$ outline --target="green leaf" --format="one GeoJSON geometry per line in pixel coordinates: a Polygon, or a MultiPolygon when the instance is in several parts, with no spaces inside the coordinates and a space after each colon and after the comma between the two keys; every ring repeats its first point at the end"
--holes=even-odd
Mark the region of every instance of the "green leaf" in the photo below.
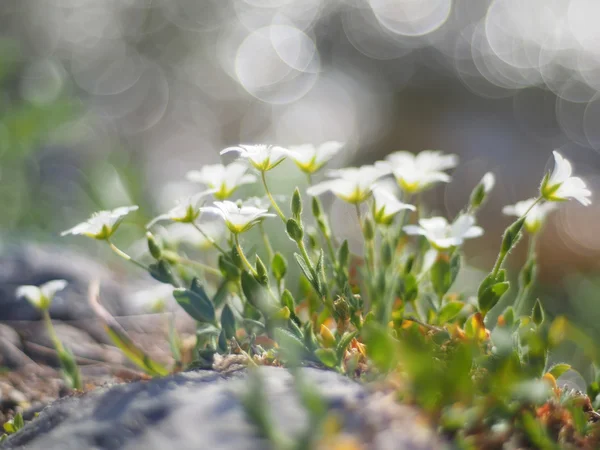
{"type": "Polygon", "coordinates": [[[290,291],[286,289],[287,290],[284,290],[281,296],[281,305],[287,307],[293,315],[294,313],[295,315],[295,310],[296,306],[294,298],[290,291]]]}
{"type": "Polygon", "coordinates": [[[80,390],[83,388],[80,372],[76,362],[75,357],[69,349],[64,348],[62,349],[57,349],[57,355],[59,359],[62,370],[63,376],[69,388],[80,390]]]}
{"type": "Polygon", "coordinates": [[[225,330],[221,330],[220,334],[219,335],[217,343],[218,345],[218,349],[219,349],[221,353],[226,353],[228,349],[227,337],[226,336],[225,330]]]}
{"type": "Polygon", "coordinates": [[[165,376],[169,374],[169,370],[165,367],[151,358],[134,344],[132,340],[128,337],[124,331],[105,323],[105,330],[115,345],[135,364],[148,374],[152,376],[165,376]]]}
{"type": "Polygon", "coordinates": [[[176,285],[170,266],[163,258],[155,263],[149,265],[149,272],[152,277],[158,281],[164,283],[176,285]]]}
{"type": "Polygon", "coordinates": [[[240,275],[240,270],[234,263],[234,262],[221,253],[218,260],[219,269],[223,275],[225,279],[231,281],[235,282],[239,279],[240,275]]]}
{"type": "Polygon", "coordinates": [[[291,364],[298,364],[308,354],[308,350],[300,339],[289,331],[281,328],[276,328],[274,331],[274,337],[279,346],[279,349],[284,359],[291,364]]]}
{"type": "Polygon", "coordinates": [[[328,368],[335,368],[338,364],[339,361],[335,351],[333,349],[325,348],[320,348],[315,351],[315,354],[320,361],[328,368]]]}
{"type": "Polygon", "coordinates": [[[218,288],[212,300],[212,305],[213,303],[215,309],[220,308],[224,303],[229,293],[230,286],[229,281],[225,279],[221,283],[218,288]]]}
{"type": "Polygon", "coordinates": [[[450,288],[451,283],[450,268],[449,260],[444,255],[440,255],[431,267],[430,274],[431,283],[437,296],[441,299],[447,293],[450,288]]]}
{"type": "Polygon", "coordinates": [[[395,367],[397,360],[399,350],[397,341],[390,335],[386,327],[370,322],[363,329],[364,344],[366,344],[368,356],[379,369],[385,372],[395,367]]]}
{"type": "Polygon", "coordinates": [[[405,303],[411,303],[417,298],[418,294],[418,285],[416,277],[411,273],[406,273],[400,282],[400,296],[405,303]]]}
{"type": "Polygon", "coordinates": [[[221,316],[221,326],[224,332],[227,339],[232,339],[235,335],[236,331],[236,327],[235,318],[233,313],[229,305],[225,305],[222,311],[221,316]]]}
{"type": "Polygon", "coordinates": [[[324,287],[325,287],[327,282],[325,273],[324,264],[324,253],[323,249],[321,249],[315,270],[316,278],[317,278],[318,292],[321,296],[325,295],[325,291],[324,287]]]}
{"type": "Polygon", "coordinates": [[[253,275],[246,271],[243,271],[241,277],[242,290],[248,302],[262,313],[266,317],[268,317],[280,308],[274,303],[270,297],[266,288],[257,281],[253,275]]]}
{"type": "Polygon", "coordinates": [[[341,360],[347,348],[358,333],[358,331],[351,332],[345,332],[340,339],[336,347],[336,353],[338,360],[341,360]]]}
{"type": "Polygon", "coordinates": [[[545,315],[544,312],[543,308],[539,299],[537,299],[533,308],[532,313],[532,319],[534,323],[538,326],[539,326],[543,323],[545,315]]]}
{"type": "Polygon", "coordinates": [[[443,306],[438,313],[437,318],[437,322],[440,326],[450,322],[461,312],[464,307],[464,303],[459,301],[450,301],[443,306]]]}
{"type": "Polygon", "coordinates": [[[313,286],[314,288],[315,284],[315,280],[314,280],[312,272],[300,254],[294,252],[294,256],[304,275],[313,286]]]}
{"type": "Polygon", "coordinates": [[[300,242],[303,238],[304,232],[302,227],[297,221],[291,218],[286,221],[286,229],[287,233],[292,240],[296,242],[300,242]]]}
{"type": "Polygon", "coordinates": [[[502,296],[510,287],[510,283],[506,281],[493,284],[485,290],[481,296],[479,296],[478,301],[479,309],[483,315],[487,314],[498,302],[502,296]]]}
{"type": "Polygon", "coordinates": [[[275,278],[278,282],[282,280],[285,276],[287,272],[287,261],[281,253],[277,252],[273,255],[271,266],[271,270],[275,278]]]}
{"type": "Polygon", "coordinates": [[[560,363],[562,364],[557,364],[552,367],[548,372],[549,373],[556,379],[557,379],[562,375],[568,371],[571,370],[571,366],[568,364],[560,363]]]}
{"type": "Polygon", "coordinates": [[[250,333],[254,333],[259,334],[265,333],[265,326],[263,323],[256,320],[251,319],[247,318],[244,318],[242,322],[244,329],[250,333]]]}
{"type": "Polygon", "coordinates": [[[13,421],[14,427],[18,430],[22,429],[24,425],[24,422],[22,414],[19,411],[14,417],[13,421]]]}
{"type": "Polygon", "coordinates": [[[200,322],[215,322],[215,312],[213,304],[208,298],[202,288],[203,295],[199,293],[201,291],[182,288],[175,288],[173,291],[173,295],[178,304],[194,319],[200,322]]]}

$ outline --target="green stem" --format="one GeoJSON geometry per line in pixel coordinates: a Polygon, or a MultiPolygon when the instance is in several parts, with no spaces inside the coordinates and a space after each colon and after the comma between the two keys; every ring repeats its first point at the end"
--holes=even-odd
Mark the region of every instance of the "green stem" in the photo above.
{"type": "Polygon", "coordinates": [[[64,347],[62,343],[58,337],[53,326],[49,311],[45,308],[42,312],[43,317],[47,330],[54,345],[58,353],[65,351],[64,347]]]}
{"type": "MultiPolygon", "coordinates": [[[[515,301],[514,310],[517,315],[524,304],[532,288],[532,286],[534,281],[533,278],[530,282],[529,286],[520,286],[515,301]]],[[[529,240],[528,254],[524,268],[526,268],[533,259],[535,259],[535,250],[539,233],[530,234],[529,240]]]]}
{"type": "Polygon", "coordinates": [[[176,262],[176,263],[188,265],[197,267],[202,270],[211,274],[218,276],[222,276],[222,273],[217,269],[201,262],[182,257],[173,252],[164,251],[166,259],[176,262]]]}
{"type": "Polygon", "coordinates": [[[208,242],[220,252],[224,254],[228,253],[220,246],[216,243],[216,241],[209,236],[194,222],[190,222],[202,235],[208,242]]]}
{"type": "Polygon", "coordinates": [[[371,260],[372,254],[371,244],[367,238],[365,234],[365,229],[362,221],[359,204],[355,204],[355,209],[359,225],[363,236],[364,244],[364,255],[365,263],[369,275],[370,283],[373,279],[372,274],[373,276],[373,261],[371,260]]]}
{"type": "MultiPolygon", "coordinates": [[[[509,252],[508,251],[504,252],[501,251],[499,254],[492,271],[494,278],[498,273],[501,267],[501,266],[509,252]]],[[[542,200],[541,196],[536,199],[523,215],[521,216],[506,229],[511,227],[520,220],[527,216],[527,215],[534,207],[538,202],[542,200]]]]}
{"type": "Polygon", "coordinates": [[[150,271],[150,268],[142,263],[136,260],[124,252],[114,245],[110,239],[106,239],[107,242],[112,251],[127,261],[132,262],[132,263],[146,271],[150,271]]]}
{"type": "Polygon", "coordinates": [[[266,250],[269,262],[269,264],[272,260],[274,255],[273,249],[267,234],[265,230],[262,222],[261,222],[257,225],[259,226],[259,230],[263,240],[266,250]]]}
{"type": "Polygon", "coordinates": [[[270,201],[274,209],[279,216],[285,224],[287,221],[286,217],[271,194],[266,181],[265,171],[261,171],[261,178],[266,194],[270,201]]]}
{"type": "Polygon", "coordinates": [[[256,270],[248,260],[245,255],[239,242],[239,239],[238,234],[235,234],[235,242],[236,248],[240,257],[249,270],[254,276],[258,276],[258,274],[256,270]]]}

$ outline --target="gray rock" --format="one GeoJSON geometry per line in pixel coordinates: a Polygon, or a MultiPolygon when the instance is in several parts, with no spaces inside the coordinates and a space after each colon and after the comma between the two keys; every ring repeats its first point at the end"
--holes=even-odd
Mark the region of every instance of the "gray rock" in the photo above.
{"type": "Polygon", "coordinates": [[[0,367],[11,369],[16,369],[25,366],[32,361],[25,355],[20,337],[14,329],[6,325],[0,324],[0,367]]]}
{"type": "Polygon", "coordinates": [[[123,298],[123,291],[121,285],[115,281],[115,274],[98,262],[90,258],[62,247],[23,243],[19,245],[12,245],[2,248],[0,259],[0,321],[25,320],[39,320],[40,313],[28,302],[15,296],[16,288],[21,285],[38,285],[54,279],[66,279],[70,284],[54,298],[50,311],[53,318],[61,320],[75,320],[95,316],[87,303],[87,292],[90,281],[96,278],[100,280],[102,288],[103,304],[114,315],[132,314],[123,298]]]}
{"type": "MultiPolygon", "coordinates": [[[[269,444],[258,436],[256,428],[248,421],[239,399],[248,388],[246,371],[240,371],[226,376],[210,370],[180,374],[161,379],[102,388],[78,397],[71,397],[58,400],[42,411],[38,417],[5,441],[3,449],[83,450],[90,449],[157,450],[170,449],[269,449],[269,444]]],[[[321,391],[330,411],[339,419],[343,434],[354,437],[364,444],[364,448],[407,450],[443,449],[447,447],[424,423],[410,407],[399,405],[379,393],[372,393],[365,387],[335,373],[313,369],[303,369],[306,379],[321,391]]],[[[306,427],[306,413],[298,404],[291,374],[282,368],[264,367],[260,369],[264,381],[271,414],[278,430],[290,437],[306,427]]]]}

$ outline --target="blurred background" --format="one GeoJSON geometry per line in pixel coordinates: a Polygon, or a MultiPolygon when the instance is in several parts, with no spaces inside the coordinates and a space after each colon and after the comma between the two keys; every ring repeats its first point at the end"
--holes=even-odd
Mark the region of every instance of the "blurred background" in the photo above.
{"type": "MultiPolygon", "coordinates": [[[[125,243],[142,236],[143,224],[151,217],[172,207],[176,199],[199,189],[184,179],[186,171],[219,161],[219,150],[240,143],[273,143],[281,146],[337,140],[347,142],[347,151],[332,162],[335,167],[373,162],[396,150],[438,149],[460,155],[462,163],[454,172],[454,181],[425,195],[431,209],[452,218],[466,203],[470,191],[487,170],[497,174],[497,187],[480,217],[487,236],[465,246],[470,265],[490,268],[504,228],[511,220],[501,214],[501,207],[535,195],[544,172],[552,167],[551,150],[560,149],[595,193],[600,173],[600,2],[591,0],[298,0],[3,0],[0,9],[0,226],[4,240],[26,239],[56,242],[58,232],[84,220],[92,211],[139,203],[142,213],[117,236],[125,243]]],[[[600,309],[596,307],[600,248],[598,201],[587,208],[570,201],[553,214],[540,241],[542,289],[546,290],[549,311],[575,315],[585,328],[598,329],[600,309]]],[[[305,181],[290,163],[268,174],[276,193],[290,193],[290,186],[305,181]]],[[[350,234],[339,202],[332,202],[337,232],[350,234]]],[[[95,243],[71,238],[93,255],[101,251],[95,243]]],[[[525,244],[510,259],[516,271],[523,261],[525,244]]]]}

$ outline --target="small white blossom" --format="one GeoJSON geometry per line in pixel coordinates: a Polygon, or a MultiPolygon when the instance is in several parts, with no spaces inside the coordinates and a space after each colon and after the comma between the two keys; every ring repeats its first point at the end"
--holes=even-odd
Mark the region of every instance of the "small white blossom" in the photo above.
{"type": "Polygon", "coordinates": [[[224,200],[230,197],[240,185],[253,183],[258,179],[255,175],[247,173],[248,169],[247,165],[240,162],[234,162],[228,165],[216,164],[203,166],[198,172],[197,170],[188,172],[186,178],[191,181],[204,184],[209,188],[215,190],[214,195],[218,200],[224,200]]]}
{"type": "Polygon", "coordinates": [[[553,151],[555,162],[555,166],[553,172],[549,175],[544,176],[540,190],[542,196],[549,201],[565,201],[572,197],[585,206],[591,204],[591,192],[586,186],[584,181],[578,177],[572,177],[572,167],[569,161],[560,155],[557,151],[553,151]]]}
{"type": "Polygon", "coordinates": [[[392,222],[395,215],[402,210],[408,210],[415,211],[416,207],[410,204],[403,203],[392,193],[387,189],[381,186],[376,185],[372,190],[374,202],[373,211],[373,218],[378,224],[388,225],[392,222]]]}
{"type": "Polygon", "coordinates": [[[336,141],[329,141],[324,143],[323,143],[317,147],[311,144],[307,144],[289,147],[289,151],[293,152],[290,156],[301,170],[306,173],[311,174],[316,172],[321,168],[343,148],[344,144],[336,141]]]}
{"type": "Polygon", "coordinates": [[[230,201],[216,201],[213,206],[202,207],[201,211],[215,214],[220,216],[224,221],[226,225],[232,233],[237,234],[247,231],[253,226],[268,217],[274,217],[277,215],[270,213],[265,209],[241,204],[239,205],[230,201]]]}
{"type": "Polygon", "coordinates": [[[475,219],[472,215],[466,214],[461,215],[451,224],[443,217],[436,217],[419,220],[419,225],[408,225],[403,228],[406,233],[410,235],[423,235],[436,250],[445,250],[461,245],[465,239],[478,237],[483,234],[483,229],[475,224],[475,219]]]}
{"type": "Polygon", "coordinates": [[[16,296],[19,298],[25,298],[35,307],[41,310],[45,310],[49,309],[52,301],[56,293],[64,289],[68,283],[64,280],[53,280],[39,286],[28,285],[20,286],[16,291],[16,296]]]}
{"type": "Polygon", "coordinates": [[[231,152],[238,152],[241,157],[249,160],[253,167],[262,172],[267,171],[272,169],[282,162],[286,157],[292,155],[291,151],[282,147],[262,144],[256,145],[251,145],[239,144],[241,145],[226,148],[219,153],[222,155],[231,152]]]}
{"type": "Polygon", "coordinates": [[[485,194],[489,194],[493,188],[495,184],[495,175],[491,172],[487,172],[482,178],[480,182],[480,183],[483,187],[484,191],[485,194]]]}
{"type": "Polygon", "coordinates": [[[341,199],[347,202],[355,204],[359,204],[365,201],[371,194],[372,187],[377,180],[389,173],[386,168],[379,163],[373,165],[367,165],[356,168],[347,168],[329,171],[328,176],[336,178],[331,180],[325,181],[312,186],[307,189],[307,195],[316,196],[328,191],[332,192],[341,199]]]}
{"type": "Polygon", "coordinates": [[[456,167],[458,163],[458,156],[453,154],[445,155],[441,151],[425,150],[416,155],[406,151],[400,151],[390,154],[386,158],[390,172],[392,172],[402,189],[409,193],[416,193],[421,192],[438,182],[451,182],[451,177],[442,171],[456,167]]]}
{"type": "Polygon", "coordinates": [[[82,235],[101,240],[105,240],[111,237],[127,214],[138,209],[138,206],[119,207],[109,211],[100,211],[95,213],[86,221],[79,224],[72,228],[62,232],[61,237],[69,234],[76,235],[82,235]]]}
{"type": "Polygon", "coordinates": [[[532,207],[536,199],[533,198],[518,202],[514,205],[505,206],[502,210],[503,214],[514,216],[521,217],[528,211],[525,221],[525,227],[528,232],[533,233],[537,232],[543,224],[548,214],[552,211],[557,208],[558,204],[549,202],[536,204],[532,207]]]}
{"type": "Polygon", "coordinates": [[[214,189],[209,189],[178,201],[176,206],[165,214],[159,215],[146,225],[146,228],[149,228],[157,222],[163,220],[170,220],[175,222],[188,223],[194,222],[198,217],[200,213],[200,207],[202,203],[202,199],[207,196],[214,193],[214,189]]]}

